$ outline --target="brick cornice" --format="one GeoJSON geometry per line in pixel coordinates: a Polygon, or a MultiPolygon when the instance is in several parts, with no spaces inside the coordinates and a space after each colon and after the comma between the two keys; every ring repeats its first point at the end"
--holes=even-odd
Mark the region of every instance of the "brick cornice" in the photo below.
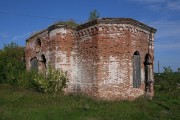
{"type": "Polygon", "coordinates": [[[66,25],[57,24],[53,25],[52,25],[46,29],[36,33],[37,34],[32,35],[29,39],[25,40],[27,41],[32,38],[35,37],[40,34],[46,31],[50,31],[57,28],[62,27],[68,28],[74,30],[74,32],[73,34],[77,37],[81,37],[85,35],[89,35],[96,34],[101,31],[103,32],[103,30],[111,31],[112,29],[115,33],[115,31],[126,30],[133,32],[140,32],[151,33],[155,33],[157,30],[140,22],[130,18],[100,18],[86,23],[78,26],[75,28],[70,27],[66,25]]]}
{"type": "Polygon", "coordinates": [[[101,19],[97,19],[87,23],[77,26],[76,29],[78,31],[89,27],[97,24],[125,24],[129,25],[127,24],[132,25],[138,27],[142,29],[150,32],[155,33],[157,30],[140,22],[130,18],[99,18],[101,19]]]}

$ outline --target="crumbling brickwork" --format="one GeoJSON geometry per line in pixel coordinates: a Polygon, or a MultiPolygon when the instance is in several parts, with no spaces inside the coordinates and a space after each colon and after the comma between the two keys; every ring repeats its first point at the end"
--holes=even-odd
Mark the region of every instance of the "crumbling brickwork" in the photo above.
{"type": "Polygon", "coordinates": [[[153,76],[154,44],[154,35],[157,30],[135,20],[127,18],[102,18],[84,24],[76,27],[77,28],[72,28],[66,25],[57,24],[53,25],[46,29],[32,36],[27,40],[26,49],[26,64],[27,70],[32,69],[36,65],[35,62],[37,62],[37,68],[39,71],[43,71],[50,65],[57,69],[61,69],[68,72],[69,81],[68,86],[66,90],[67,93],[76,92],[81,92],[93,97],[103,99],[115,100],[120,99],[134,99],[142,95],[146,94],[150,96],[154,95],[153,84],[154,79],[153,76]]]}

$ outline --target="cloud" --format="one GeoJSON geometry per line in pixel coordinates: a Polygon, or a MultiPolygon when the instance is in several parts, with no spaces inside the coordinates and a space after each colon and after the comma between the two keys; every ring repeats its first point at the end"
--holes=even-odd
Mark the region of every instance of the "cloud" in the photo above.
{"type": "Polygon", "coordinates": [[[9,34],[4,33],[0,33],[0,49],[2,49],[4,45],[4,44],[8,44],[12,42],[14,42],[18,44],[19,45],[24,46],[25,44],[25,40],[30,36],[31,32],[26,32],[28,33],[25,33],[13,36],[9,34]]]}
{"type": "Polygon", "coordinates": [[[30,37],[31,32],[26,32],[28,33],[22,33],[24,34],[17,35],[13,37],[12,36],[12,41],[17,42],[22,40],[26,41],[25,40],[29,35],[30,37]]]}
{"type": "MultiPolygon", "coordinates": [[[[161,66],[171,66],[175,71],[180,65],[180,56],[179,58],[180,50],[180,21],[178,18],[178,14],[180,10],[180,0],[128,0],[135,3],[140,4],[144,6],[152,11],[156,12],[157,16],[159,14],[159,17],[156,16],[152,19],[146,20],[148,19],[144,18],[145,19],[140,21],[145,21],[145,23],[149,23],[148,25],[153,27],[157,29],[157,31],[155,35],[155,44],[154,42],[155,48],[154,46],[155,54],[155,61],[159,61],[161,62],[161,66]],[[155,21],[150,21],[153,20],[155,21]]],[[[157,67],[155,64],[155,71],[157,71],[157,67]]]]}
{"type": "Polygon", "coordinates": [[[157,33],[155,35],[155,48],[159,50],[180,50],[180,30],[179,25],[180,27],[180,21],[176,21],[164,20],[157,20],[159,21],[154,21],[149,23],[149,26],[151,26],[157,29],[157,33]]]}
{"type": "Polygon", "coordinates": [[[10,44],[10,42],[14,42],[21,46],[25,46],[25,40],[30,36],[31,32],[27,32],[27,33],[20,34],[18,35],[12,36],[9,42],[10,44]]]}
{"type": "Polygon", "coordinates": [[[161,20],[157,20],[159,21],[155,21],[148,24],[151,26],[152,26],[158,30],[157,33],[157,37],[155,38],[159,39],[162,38],[160,39],[175,37],[173,38],[178,37],[180,36],[180,26],[179,28],[180,24],[180,21],[173,21],[161,20]]]}
{"type": "Polygon", "coordinates": [[[4,44],[6,44],[7,40],[7,38],[8,40],[10,36],[6,33],[0,33],[0,49],[3,48],[4,44]]]}
{"type": "Polygon", "coordinates": [[[152,3],[150,4],[155,3],[159,3],[167,1],[165,0],[129,0],[132,1],[143,3],[152,3]]]}
{"type": "Polygon", "coordinates": [[[175,10],[180,10],[180,1],[178,0],[128,0],[134,2],[138,2],[138,3],[147,5],[148,7],[149,8],[153,10],[160,10],[164,9],[175,10]]]}
{"type": "Polygon", "coordinates": [[[1,40],[6,40],[4,39],[8,38],[8,34],[4,33],[0,33],[0,36],[1,40]]]}
{"type": "Polygon", "coordinates": [[[164,50],[162,51],[167,50],[180,50],[180,43],[172,43],[168,44],[159,44],[155,45],[155,48],[159,50],[164,50]]]}
{"type": "Polygon", "coordinates": [[[168,2],[168,5],[167,3],[168,8],[175,9],[176,10],[180,10],[180,1],[175,1],[177,2],[168,2]]]}

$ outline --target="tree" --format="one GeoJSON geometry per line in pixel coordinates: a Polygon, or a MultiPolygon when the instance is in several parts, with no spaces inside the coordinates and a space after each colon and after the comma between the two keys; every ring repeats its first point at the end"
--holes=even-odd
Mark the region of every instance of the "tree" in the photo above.
{"type": "Polygon", "coordinates": [[[164,71],[164,73],[173,73],[173,71],[170,66],[166,67],[163,67],[164,71]]]}
{"type": "Polygon", "coordinates": [[[158,82],[160,86],[161,84],[161,90],[165,90],[172,91],[177,89],[180,79],[180,74],[178,73],[174,73],[170,66],[166,67],[162,67],[164,68],[164,73],[159,76],[156,76],[158,80],[157,82],[158,82]]]}
{"type": "Polygon", "coordinates": [[[67,75],[67,73],[55,69],[51,69],[49,65],[48,70],[48,71],[46,74],[46,75],[42,73],[37,73],[37,71],[33,71],[27,72],[25,68],[25,61],[24,57],[25,57],[24,47],[20,47],[15,43],[11,43],[7,45],[4,45],[4,47],[1,51],[0,49],[0,83],[8,83],[14,85],[22,86],[24,87],[31,88],[38,91],[48,93],[46,92],[59,93],[57,92],[64,90],[62,89],[66,87],[66,81],[68,80],[67,75]]]}
{"type": "Polygon", "coordinates": [[[1,50],[0,51],[0,83],[3,82],[10,83],[12,84],[17,82],[20,72],[21,73],[25,71],[25,62],[24,58],[25,54],[24,49],[23,47],[19,47],[17,44],[12,42],[12,43],[5,45],[4,44],[4,48],[1,50]]]}
{"type": "Polygon", "coordinates": [[[97,10],[94,10],[90,12],[90,15],[88,21],[91,21],[96,19],[100,17],[99,12],[98,14],[97,10]]]}
{"type": "Polygon", "coordinates": [[[180,73],[180,68],[177,68],[177,72],[180,73]]]}

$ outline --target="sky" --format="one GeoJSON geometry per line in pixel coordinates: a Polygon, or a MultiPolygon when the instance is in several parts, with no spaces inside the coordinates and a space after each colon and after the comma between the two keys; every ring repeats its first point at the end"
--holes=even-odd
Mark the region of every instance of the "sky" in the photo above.
{"type": "Polygon", "coordinates": [[[157,29],[155,36],[155,53],[154,68],[156,73],[158,69],[158,60],[160,64],[160,72],[163,72],[163,67],[167,67],[169,66],[175,71],[177,71],[177,68],[180,68],[180,0],[0,0],[0,49],[2,49],[4,45],[9,43],[14,42],[21,46],[25,46],[25,41],[29,36],[35,32],[39,31],[46,28],[50,25],[58,21],[64,21],[72,19],[80,24],[85,23],[88,19],[90,12],[96,9],[100,15],[101,18],[105,17],[120,18],[132,18],[148,25],[157,29]]]}

